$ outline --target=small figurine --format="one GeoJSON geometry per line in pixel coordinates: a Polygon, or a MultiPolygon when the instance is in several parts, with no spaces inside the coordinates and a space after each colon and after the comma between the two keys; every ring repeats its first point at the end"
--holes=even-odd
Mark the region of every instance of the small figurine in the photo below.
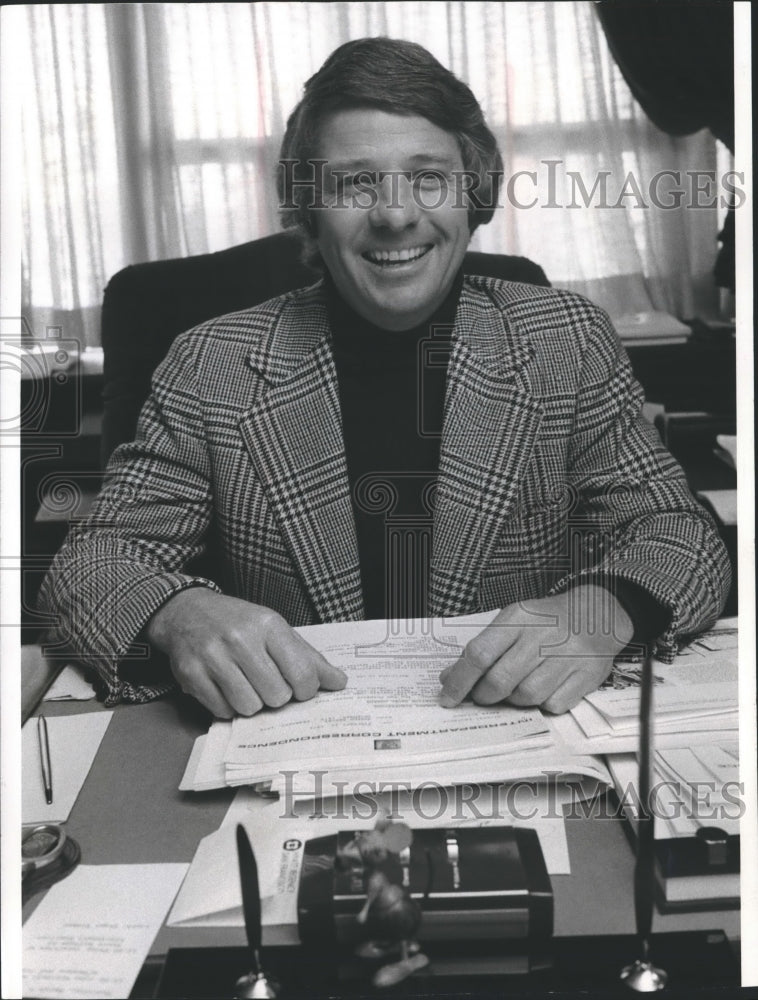
{"type": "Polygon", "coordinates": [[[375,987],[386,987],[396,984],[427,965],[429,960],[420,950],[417,942],[412,939],[420,924],[422,916],[421,908],[405,888],[390,881],[382,871],[374,871],[368,877],[366,903],[356,918],[359,923],[364,924],[372,939],[357,947],[356,952],[363,957],[371,958],[384,957],[399,950],[400,956],[398,961],[385,965],[376,972],[372,980],[375,987]]]}
{"type": "Polygon", "coordinates": [[[373,830],[359,831],[351,841],[342,848],[338,857],[338,862],[342,868],[376,869],[384,863],[390,854],[398,855],[412,844],[412,830],[404,823],[395,823],[385,817],[380,817],[373,830]]]}
{"type": "Polygon", "coordinates": [[[366,902],[356,918],[359,924],[364,925],[371,938],[356,948],[356,954],[366,958],[381,958],[399,953],[399,960],[382,966],[374,975],[372,982],[375,987],[387,987],[398,983],[428,964],[428,959],[412,939],[421,922],[422,912],[420,905],[412,899],[408,890],[390,879],[386,871],[389,855],[397,855],[411,846],[412,832],[406,824],[392,822],[382,817],[373,830],[360,832],[341,852],[339,862],[344,867],[359,868],[363,871],[366,890],[366,902]]]}

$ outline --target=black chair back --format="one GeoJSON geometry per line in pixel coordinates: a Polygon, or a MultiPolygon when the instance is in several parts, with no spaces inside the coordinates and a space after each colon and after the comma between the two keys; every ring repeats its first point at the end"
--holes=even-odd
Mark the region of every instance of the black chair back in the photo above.
{"type": "MultiPolygon", "coordinates": [[[[316,281],[319,275],[300,261],[300,240],[291,232],[282,232],[215,253],[128,266],[113,276],[105,290],[102,315],[102,342],[104,353],[104,408],[101,447],[103,466],[116,446],[134,437],[138,415],[149,392],[152,372],[165,356],[174,338],[180,333],[216,316],[252,307],[268,299],[316,281]]],[[[468,252],[464,259],[464,272],[545,286],[549,283],[541,267],[524,257],[468,252]]]]}

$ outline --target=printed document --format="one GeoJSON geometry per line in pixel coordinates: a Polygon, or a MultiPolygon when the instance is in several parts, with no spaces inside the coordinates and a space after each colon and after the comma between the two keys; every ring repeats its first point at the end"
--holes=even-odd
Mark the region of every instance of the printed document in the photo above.
{"type": "MultiPolygon", "coordinates": [[[[413,620],[392,623],[377,621],[310,626],[299,630],[303,637],[349,675],[344,691],[321,693],[307,703],[289,703],[281,709],[233,720],[223,756],[227,784],[255,783],[275,779],[284,772],[310,767],[315,760],[321,769],[381,769],[409,763],[436,763],[472,759],[551,744],[548,724],[538,709],[466,704],[450,711],[439,705],[440,671],[459,657],[463,647],[494,615],[490,614],[451,619],[413,620]]],[[[217,773],[210,757],[219,751],[223,737],[211,730],[197,768],[207,774],[217,773]]]]}
{"type": "Polygon", "coordinates": [[[23,993],[28,997],[85,1000],[89,998],[122,998],[128,996],[157,933],[187,871],[187,864],[144,864],[79,866],[67,878],[51,887],[23,928],[23,993]]]}

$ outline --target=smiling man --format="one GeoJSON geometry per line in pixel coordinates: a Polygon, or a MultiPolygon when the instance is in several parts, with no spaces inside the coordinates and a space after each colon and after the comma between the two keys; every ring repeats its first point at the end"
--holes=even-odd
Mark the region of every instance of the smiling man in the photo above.
{"type": "Polygon", "coordinates": [[[218,716],[245,715],[343,686],[347,680],[292,629],[318,621],[451,615],[498,609],[496,617],[442,676],[441,702],[451,708],[468,696],[485,705],[505,700],[563,712],[605,679],[617,654],[630,642],[656,642],[662,655],[715,620],[725,601],[730,568],[711,521],[691,496],[679,468],[641,416],[642,393],[605,314],[579,296],[557,290],[463,274],[462,263],[473,230],[493,217],[503,163],[473,93],[418,44],[373,37],[342,45],[306,85],[304,97],[289,119],[282,147],[279,189],[284,224],[299,228],[307,256],[321,265],[324,279],[314,286],[202,325],[177,339],[157,373],[133,443],[117,450],[91,517],[74,527],[43,588],[43,605],[59,619],[55,640],[98,671],[108,700],[145,700],[169,689],[158,676],[134,679],[128,654],[135,640],[146,640],[167,655],[175,680],[218,716]],[[211,547],[223,567],[216,582],[192,574],[192,560],[211,547]]]}
{"type": "Polygon", "coordinates": [[[405,331],[429,319],[445,299],[462,264],[471,235],[468,217],[459,194],[459,179],[463,173],[462,156],[455,137],[419,115],[402,116],[370,107],[335,112],[323,123],[318,151],[326,162],[325,208],[317,214],[318,251],[340,295],[359,315],[381,329],[405,331]],[[346,193],[356,202],[352,206],[344,197],[346,193]]]}

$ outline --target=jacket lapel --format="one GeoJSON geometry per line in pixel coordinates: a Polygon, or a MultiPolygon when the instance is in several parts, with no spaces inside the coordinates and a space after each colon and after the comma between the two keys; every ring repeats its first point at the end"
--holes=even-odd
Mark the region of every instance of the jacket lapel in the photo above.
{"type": "Polygon", "coordinates": [[[499,309],[481,309],[482,299],[464,285],[453,337],[453,352],[449,363],[438,484],[434,517],[434,544],[430,590],[430,613],[434,615],[465,613],[476,609],[480,575],[493,549],[501,525],[512,511],[542,417],[542,406],[532,393],[527,370],[532,356],[528,339],[510,327],[499,309]]]}
{"type": "Polygon", "coordinates": [[[274,329],[250,357],[250,363],[268,383],[252,408],[240,420],[240,431],[278,521],[284,538],[312,600],[319,619],[326,621],[364,618],[364,612],[357,547],[342,434],[336,374],[331,352],[326,314],[317,286],[295,303],[284,308],[274,329]]]}
{"type": "MultiPolygon", "coordinates": [[[[337,384],[326,311],[318,284],[282,309],[272,328],[264,323],[261,338],[249,361],[267,383],[251,409],[240,419],[240,431],[320,620],[353,620],[365,617],[355,530],[344,449],[337,384]]],[[[454,348],[449,362],[438,483],[434,515],[434,546],[430,587],[430,614],[459,614],[476,609],[480,575],[494,547],[499,528],[512,511],[542,417],[542,406],[532,393],[529,377],[530,348],[528,338],[513,329],[488,296],[464,283],[453,338],[454,348]]]]}

